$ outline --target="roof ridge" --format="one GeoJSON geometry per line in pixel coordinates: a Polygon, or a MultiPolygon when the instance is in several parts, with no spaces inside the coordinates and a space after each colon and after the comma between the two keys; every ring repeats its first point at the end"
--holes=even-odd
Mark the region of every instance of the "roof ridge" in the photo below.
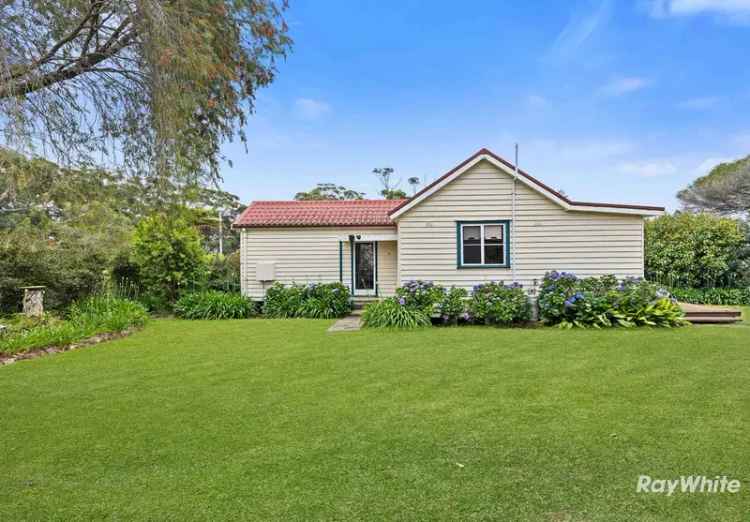
{"type": "Polygon", "coordinates": [[[391,209],[403,203],[402,199],[392,200],[380,199],[362,200],[263,200],[251,202],[233,224],[238,227],[315,226],[395,226],[388,214],[391,209]]]}
{"type": "Polygon", "coordinates": [[[318,204],[323,203],[341,204],[348,203],[354,203],[363,204],[367,203],[390,204],[394,204],[409,200],[411,198],[401,198],[397,199],[328,199],[306,200],[254,200],[249,204],[310,204],[314,203],[318,204]]]}

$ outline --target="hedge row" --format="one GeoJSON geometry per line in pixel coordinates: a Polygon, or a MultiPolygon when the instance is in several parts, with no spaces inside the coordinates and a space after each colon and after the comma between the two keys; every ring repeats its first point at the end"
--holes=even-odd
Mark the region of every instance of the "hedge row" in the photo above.
{"type": "Polygon", "coordinates": [[[744,288],[709,288],[705,289],[691,288],[674,288],[670,289],[671,294],[679,301],[687,303],[698,304],[723,305],[743,305],[750,306],[750,287],[744,288]]]}

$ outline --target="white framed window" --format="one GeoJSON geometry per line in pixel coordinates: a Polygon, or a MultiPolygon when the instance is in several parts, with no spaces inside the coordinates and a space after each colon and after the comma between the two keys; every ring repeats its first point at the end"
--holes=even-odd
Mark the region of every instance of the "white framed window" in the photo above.
{"type": "Polygon", "coordinates": [[[506,220],[498,220],[496,221],[467,221],[457,222],[457,264],[458,268],[506,267],[510,267],[509,250],[509,240],[510,222],[506,220]]]}

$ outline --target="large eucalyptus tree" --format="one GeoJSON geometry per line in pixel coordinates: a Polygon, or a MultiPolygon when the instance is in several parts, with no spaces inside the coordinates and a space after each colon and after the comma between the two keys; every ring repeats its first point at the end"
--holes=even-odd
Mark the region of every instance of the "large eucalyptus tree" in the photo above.
{"type": "Polygon", "coordinates": [[[68,166],[96,163],[143,176],[173,192],[175,186],[219,180],[220,146],[224,141],[236,138],[247,140],[241,128],[253,110],[257,90],[273,81],[277,59],[286,55],[291,44],[283,16],[287,1],[283,0],[0,0],[0,135],[5,143],[18,150],[41,152],[68,166]]]}

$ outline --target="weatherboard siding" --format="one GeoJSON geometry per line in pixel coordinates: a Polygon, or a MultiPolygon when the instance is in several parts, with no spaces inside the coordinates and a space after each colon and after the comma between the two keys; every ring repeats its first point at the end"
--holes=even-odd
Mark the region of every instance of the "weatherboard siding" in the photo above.
{"type": "MultiPolygon", "coordinates": [[[[339,248],[340,238],[353,234],[371,235],[376,234],[393,233],[394,227],[292,227],[288,228],[241,228],[241,286],[243,294],[255,299],[262,299],[265,295],[265,290],[273,283],[269,282],[262,283],[256,280],[256,266],[258,262],[266,261],[275,263],[276,280],[284,284],[317,282],[321,283],[338,282],[340,261],[339,248]]],[[[391,241],[378,242],[378,275],[380,295],[392,295],[397,285],[396,241],[391,241]]],[[[351,262],[349,241],[343,241],[342,252],[343,284],[351,286],[351,262]]]]}
{"type": "MultiPolygon", "coordinates": [[[[528,288],[541,279],[546,271],[555,269],[573,272],[580,276],[614,274],[620,277],[643,275],[643,220],[642,216],[572,211],[567,211],[522,183],[518,181],[515,226],[511,228],[511,263],[515,268],[516,280],[528,288]]],[[[512,220],[512,177],[483,160],[471,169],[398,218],[398,278],[401,283],[414,279],[432,280],[440,285],[470,287],[482,281],[511,281],[513,269],[509,268],[457,268],[456,221],[512,220]]]]}

